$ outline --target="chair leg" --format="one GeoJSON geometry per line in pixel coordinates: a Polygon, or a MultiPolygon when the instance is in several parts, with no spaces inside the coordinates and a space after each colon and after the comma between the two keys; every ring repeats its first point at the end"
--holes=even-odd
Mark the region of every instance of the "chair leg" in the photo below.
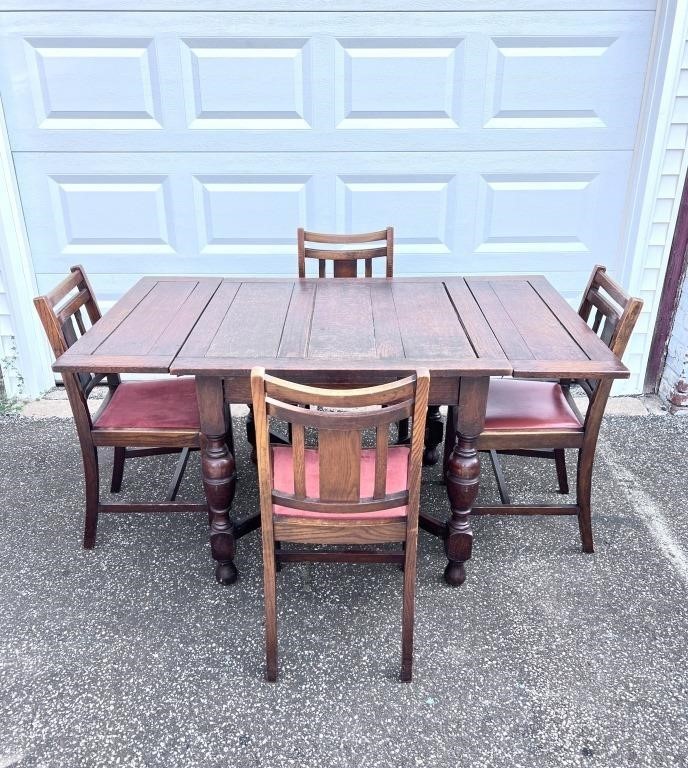
{"type": "Polygon", "coordinates": [[[84,549],[91,549],[95,546],[99,504],[99,477],[97,448],[90,446],[86,450],[82,449],[83,455],[86,506],[83,545],[84,549]]]}
{"type": "Polygon", "coordinates": [[[174,501],[177,495],[182,479],[189,458],[190,450],[188,447],[181,450],[180,457],[177,462],[174,474],[169,483],[166,497],[166,501],[170,502],[174,501]]]}
{"type": "Polygon", "coordinates": [[[415,611],[416,565],[416,556],[417,548],[415,544],[405,547],[403,587],[402,622],[402,648],[401,681],[410,683],[412,676],[414,619],[415,611]]]}
{"type": "Polygon", "coordinates": [[[117,493],[121,490],[126,454],[126,448],[122,447],[115,447],[114,452],[113,467],[110,493],[117,493]]]}
{"type": "Polygon", "coordinates": [[[433,466],[438,462],[439,458],[438,447],[442,441],[443,433],[443,422],[439,406],[428,406],[426,417],[426,426],[425,445],[423,457],[423,466],[433,466]]]}
{"type": "Polygon", "coordinates": [[[274,683],[277,679],[277,633],[276,610],[276,589],[275,554],[273,545],[271,552],[264,551],[264,590],[266,645],[266,680],[274,683]]]}
{"type": "Polygon", "coordinates": [[[579,529],[583,553],[594,553],[594,548],[591,515],[591,492],[592,470],[592,456],[588,457],[583,450],[579,451],[577,474],[577,497],[579,529]]]}
{"type": "Polygon", "coordinates": [[[505,477],[502,468],[498,453],[494,450],[490,450],[489,454],[496,480],[501,501],[505,505],[510,505],[511,501],[505,477]]]}
{"type": "Polygon", "coordinates": [[[560,494],[569,494],[569,489],[566,466],[565,451],[564,449],[554,449],[553,453],[555,462],[560,494]]]}

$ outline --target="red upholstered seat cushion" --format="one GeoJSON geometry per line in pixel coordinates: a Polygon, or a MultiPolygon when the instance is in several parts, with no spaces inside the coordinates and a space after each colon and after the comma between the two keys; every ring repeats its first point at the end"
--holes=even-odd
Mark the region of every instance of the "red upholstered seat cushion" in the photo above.
{"type": "MultiPolygon", "coordinates": [[[[372,512],[358,513],[322,513],[285,507],[276,504],[272,510],[278,515],[320,518],[331,520],[354,520],[363,518],[385,519],[406,516],[406,506],[372,512]]],[[[407,490],[409,449],[407,446],[390,446],[388,454],[386,491],[388,494],[407,490]]],[[[273,483],[276,490],[288,493],[294,493],[293,466],[293,454],[290,446],[274,446],[273,450],[273,483]]],[[[362,498],[372,497],[374,489],[375,461],[375,449],[362,449],[361,455],[360,490],[362,498]]],[[[317,449],[305,449],[306,496],[318,498],[319,493],[319,463],[317,449]]]]}
{"type": "Polygon", "coordinates": [[[561,387],[558,383],[513,379],[504,379],[494,378],[490,380],[485,425],[485,430],[528,430],[555,429],[580,431],[582,426],[578,418],[566,400],[561,387]]]}
{"type": "Polygon", "coordinates": [[[183,429],[200,430],[200,420],[196,396],[195,379],[187,378],[146,381],[129,381],[120,383],[105,409],[95,421],[94,426],[101,429],[183,429]]]}

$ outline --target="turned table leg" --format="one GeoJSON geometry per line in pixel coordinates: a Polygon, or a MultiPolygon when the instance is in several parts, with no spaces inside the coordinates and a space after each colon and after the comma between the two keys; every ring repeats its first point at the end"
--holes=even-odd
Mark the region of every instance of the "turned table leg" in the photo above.
{"type": "Polygon", "coordinates": [[[230,512],[235,490],[236,480],[235,460],[226,443],[226,435],[228,431],[227,414],[224,404],[222,378],[196,377],[196,384],[201,424],[201,464],[203,483],[209,510],[211,554],[216,563],[215,575],[218,582],[227,585],[236,581],[238,574],[234,561],[235,549],[235,532],[230,512]]]}
{"type": "Polygon", "coordinates": [[[439,456],[438,447],[442,441],[444,425],[440,411],[440,406],[429,406],[427,410],[426,423],[425,446],[423,457],[423,465],[428,466],[433,466],[438,462],[439,456]]]}
{"type": "Polygon", "coordinates": [[[444,574],[445,582],[452,586],[459,586],[466,580],[465,563],[471,558],[473,538],[470,522],[470,513],[479,489],[480,464],[477,448],[478,437],[484,424],[489,377],[477,378],[463,378],[460,387],[458,408],[449,410],[456,420],[453,429],[447,430],[450,436],[454,431],[456,436],[453,448],[448,458],[445,474],[447,491],[451,508],[451,517],[447,525],[445,540],[445,550],[448,560],[444,574]]]}

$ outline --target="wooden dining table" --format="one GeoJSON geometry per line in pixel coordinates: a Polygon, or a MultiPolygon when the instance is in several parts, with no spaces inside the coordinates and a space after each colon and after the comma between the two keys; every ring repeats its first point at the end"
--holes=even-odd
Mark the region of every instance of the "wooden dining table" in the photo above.
{"type": "MultiPolygon", "coordinates": [[[[251,403],[250,372],[255,365],[292,380],[326,386],[366,386],[402,377],[419,367],[428,368],[431,378],[430,405],[456,405],[455,443],[444,468],[449,509],[445,516],[421,507],[421,527],[443,538],[447,563],[443,577],[454,587],[465,581],[465,564],[472,555],[471,509],[478,494],[480,470],[477,441],[484,424],[490,377],[601,379],[628,377],[628,370],[543,276],[426,277],[351,279],[168,277],[141,278],[84,336],[56,361],[53,370],[153,374],[194,375],[200,415],[203,484],[210,513],[210,541],[218,581],[227,585],[236,580],[235,541],[260,525],[258,512],[237,522],[232,510],[237,472],[232,444],[228,445],[230,403],[251,403]]],[[[441,440],[441,434],[431,428],[428,432],[431,451],[441,440]]]]}

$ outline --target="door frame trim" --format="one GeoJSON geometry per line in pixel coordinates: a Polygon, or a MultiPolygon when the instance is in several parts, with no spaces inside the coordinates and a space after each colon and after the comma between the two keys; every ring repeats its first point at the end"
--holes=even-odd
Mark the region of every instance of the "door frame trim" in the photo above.
{"type": "Polygon", "coordinates": [[[10,322],[17,354],[16,368],[22,378],[21,387],[12,376],[5,376],[5,387],[8,395],[35,398],[55,384],[55,378],[51,368],[53,358],[49,351],[44,332],[31,300],[37,293],[37,287],[5,119],[4,110],[0,99],[0,269],[10,312],[10,322]]]}

